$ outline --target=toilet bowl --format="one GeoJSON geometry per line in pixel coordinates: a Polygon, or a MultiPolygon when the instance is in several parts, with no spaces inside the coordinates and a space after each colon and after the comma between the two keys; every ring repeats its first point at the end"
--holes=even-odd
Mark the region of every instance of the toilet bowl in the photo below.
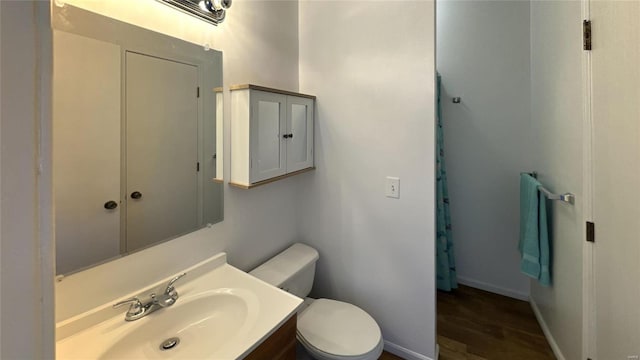
{"type": "Polygon", "coordinates": [[[377,360],[383,351],[383,341],[379,326],[372,317],[363,310],[354,305],[336,300],[306,298],[311,289],[315,273],[315,265],[319,257],[318,252],[314,249],[306,245],[297,243],[293,245],[249,273],[264,281],[305,299],[304,303],[298,311],[297,334],[297,339],[313,358],[319,360],[377,360]]]}
{"type": "Polygon", "coordinates": [[[378,359],[382,351],[383,343],[379,327],[373,318],[357,306],[348,303],[327,299],[313,299],[307,298],[304,302],[310,304],[298,313],[298,325],[297,338],[312,357],[319,360],[336,360],[340,359],[361,360],[378,359]]]}

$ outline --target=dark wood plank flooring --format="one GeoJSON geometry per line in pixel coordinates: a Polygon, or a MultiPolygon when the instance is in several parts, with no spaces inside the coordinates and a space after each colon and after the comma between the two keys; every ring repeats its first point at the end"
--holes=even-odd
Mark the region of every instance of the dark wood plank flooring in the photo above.
{"type": "Polygon", "coordinates": [[[402,358],[392,354],[385,351],[384,351],[380,357],[379,356],[379,360],[405,360],[402,358]]]}
{"type": "Polygon", "coordinates": [[[464,286],[450,293],[439,291],[437,297],[437,320],[438,342],[440,349],[440,360],[551,360],[555,358],[528,302],[522,301],[464,286]]]}

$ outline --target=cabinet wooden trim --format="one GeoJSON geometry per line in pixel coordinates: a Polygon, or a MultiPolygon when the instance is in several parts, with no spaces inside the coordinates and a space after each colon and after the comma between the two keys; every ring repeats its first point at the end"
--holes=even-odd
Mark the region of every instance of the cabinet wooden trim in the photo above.
{"type": "Polygon", "coordinates": [[[242,84],[240,85],[234,85],[230,87],[230,91],[239,90],[243,90],[247,89],[263,91],[280,94],[300,97],[307,98],[315,100],[316,96],[312,95],[304,94],[283,90],[271,88],[266,87],[252,84],[242,84]]]}
{"type": "Polygon", "coordinates": [[[246,360],[262,360],[266,359],[275,360],[295,360],[296,356],[296,337],[297,315],[295,314],[270,336],[265,340],[255,349],[244,358],[246,360]]]}
{"type": "Polygon", "coordinates": [[[221,183],[221,185],[224,181],[223,179],[217,178],[213,178],[212,181],[216,183],[221,183]]]}
{"type": "Polygon", "coordinates": [[[279,176],[271,178],[252,184],[248,185],[231,182],[229,182],[229,185],[239,188],[244,189],[251,189],[263,185],[273,182],[300,174],[312,171],[316,169],[315,167],[308,168],[289,173],[279,176]]]}
{"type": "Polygon", "coordinates": [[[217,93],[219,92],[223,92],[223,87],[215,87],[214,89],[213,87],[213,92],[217,93]]]}

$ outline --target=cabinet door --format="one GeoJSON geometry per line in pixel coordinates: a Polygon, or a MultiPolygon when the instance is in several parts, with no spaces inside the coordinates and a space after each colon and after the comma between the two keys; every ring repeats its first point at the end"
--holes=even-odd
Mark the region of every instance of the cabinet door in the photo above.
{"type": "Polygon", "coordinates": [[[286,133],[286,96],[284,95],[264,92],[260,91],[251,91],[251,156],[250,175],[251,183],[255,183],[263,180],[286,174],[286,167],[285,138],[283,137],[286,133]]]}
{"type": "Polygon", "coordinates": [[[289,136],[286,141],[287,151],[287,173],[293,172],[313,166],[313,128],[314,100],[307,98],[287,96],[287,133],[289,136]]]}

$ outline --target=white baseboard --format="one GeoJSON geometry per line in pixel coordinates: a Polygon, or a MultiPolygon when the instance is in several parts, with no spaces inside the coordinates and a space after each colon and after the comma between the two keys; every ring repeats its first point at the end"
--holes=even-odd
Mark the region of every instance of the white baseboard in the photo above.
{"type": "Polygon", "coordinates": [[[529,294],[505,288],[480,281],[468,278],[458,276],[457,280],[460,284],[502,295],[524,301],[529,301],[529,294]]]}
{"type": "Polygon", "coordinates": [[[432,359],[424,355],[415,352],[398,345],[385,340],[384,343],[384,350],[395,355],[404,358],[405,360],[438,360],[438,347],[436,344],[436,355],[435,359],[432,359]]]}
{"type": "Polygon", "coordinates": [[[529,301],[533,311],[551,348],[554,354],[558,360],[566,360],[555,340],[552,335],[536,303],[532,297],[529,301]]]}

